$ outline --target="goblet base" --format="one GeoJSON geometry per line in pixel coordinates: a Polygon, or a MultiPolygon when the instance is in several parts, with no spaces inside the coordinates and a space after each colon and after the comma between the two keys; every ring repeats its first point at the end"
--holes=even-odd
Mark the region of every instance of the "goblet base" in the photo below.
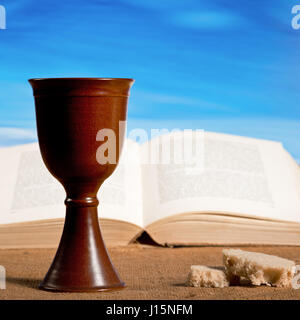
{"type": "Polygon", "coordinates": [[[113,266],[103,240],[99,226],[96,206],[90,206],[78,207],[78,203],[73,204],[67,201],[67,210],[64,228],[60,244],[52,264],[46,276],[39,286],[39,289],[55,292],[97,292],[115,290],[119,290],[125,287],[124,283],[120,278],[113,266]]]}
{"type": "Polygon", "coordinates": [[[108,287],[88,287],[84,288],[68,287],[64,287],[56,286],[58,287],[49,286],[45,284],[43,282],[39,285],[39,289],[42,290],[50,292],[70,292],[68,293],[76,292],[78,293],[83,292],[90,293],[95,292],[103,292],[118,291],[123,289],[127,287],[126,286],[125,283],[120,283],[120,284],[108,287]]]}

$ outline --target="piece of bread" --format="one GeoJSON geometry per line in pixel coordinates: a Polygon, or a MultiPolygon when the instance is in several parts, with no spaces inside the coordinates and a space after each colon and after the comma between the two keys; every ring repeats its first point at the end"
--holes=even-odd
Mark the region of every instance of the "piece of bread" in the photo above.
{"type": "Polygon", "coordinates": [[[225,267],[225,271],[230,284],[238,284],[245,280],[256,286],[263,284],[281,287],[291,287],[293,278],[295,273],[295,262],[275,256],[261,253],[244,251],[239,249],[225,249],[223,252],[223,262],[225,267]]]}
{"type": "Polygon", "coordinates": [[[190,272],[188,276],[187,283],[188,286],[198,287],[202,287],[221,288],[226,287],[230,284],[227,280],[226,275],[224,271],[224,268],[210,267],[203,266],[199,265],[192,265],[191,268],[190,272]]]}

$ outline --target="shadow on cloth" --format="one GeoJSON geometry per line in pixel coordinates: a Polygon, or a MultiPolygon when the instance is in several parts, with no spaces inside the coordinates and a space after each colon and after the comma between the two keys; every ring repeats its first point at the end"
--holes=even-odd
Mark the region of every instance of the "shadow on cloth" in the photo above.
{"type": "Polygon", "coordinates": [[[42,280],[40,279],[33,279],[21,278],[7,277],[6,280],[9,283],[15,284],[29,288],[38,289],[38,287],[40,283],[42,280]]]}

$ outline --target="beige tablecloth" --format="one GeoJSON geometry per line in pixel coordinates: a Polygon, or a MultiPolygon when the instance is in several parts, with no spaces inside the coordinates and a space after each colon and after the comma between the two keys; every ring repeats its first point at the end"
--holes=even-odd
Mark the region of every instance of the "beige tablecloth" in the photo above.
{"type": "MultiPolygon", "coordinates": [[[[6,290],[0,290],[0,299],[300,299],[300,290],[275,288],[265,286],[257,287],[202,288],[189,288],[184,285],[191,264],[201,264],[215,266],[222,265],[221,247],[167,248],[138,245],[131,245],[127,247],[117,247],[108,249],[113,261],[123,279],[127,285],[126,289],[117,292],[99,293],[52,293],[38,290],[37,286],[47,271],[56,250],[47,249],[0,250],[0,264],[6,268],[7,275],[6,290]]],[[[253,247],[244,249],[278,255],[293,260],[300,265],[300,247],[253,247]]]]}

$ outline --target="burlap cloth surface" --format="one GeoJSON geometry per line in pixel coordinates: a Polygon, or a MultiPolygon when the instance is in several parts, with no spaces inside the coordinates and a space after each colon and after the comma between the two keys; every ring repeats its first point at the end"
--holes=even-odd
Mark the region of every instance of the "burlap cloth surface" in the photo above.
{"type": "MultiPolygon", "coordinates": [[[[222,247],[165,248],[143,245],[128,245],[130,246],[109,248],[112,259],[122,278],[126,282],[127,288],[122,290],[104,293],[53,293],[42,291],[37,289],[39,283],[47,271],[55,253],[54,249],[36,249],[0,250],[0,264],[6,268],[7,277],[6,284],[6,290],[0,290],[0,299],[110,299],[114,300],[123,299],[250,299],[300,299],[300,289],[286,289],[263,286],[259,287],[243,287],[239,286],[224,288],[192,288],[184,286],[185,281],[191,265],[200,264],[215,266],[222,265],[222,247]]],[[[300,247],[249,247],[243,249],[278,255],[293,260],[300,265],[300,247]]]]}

